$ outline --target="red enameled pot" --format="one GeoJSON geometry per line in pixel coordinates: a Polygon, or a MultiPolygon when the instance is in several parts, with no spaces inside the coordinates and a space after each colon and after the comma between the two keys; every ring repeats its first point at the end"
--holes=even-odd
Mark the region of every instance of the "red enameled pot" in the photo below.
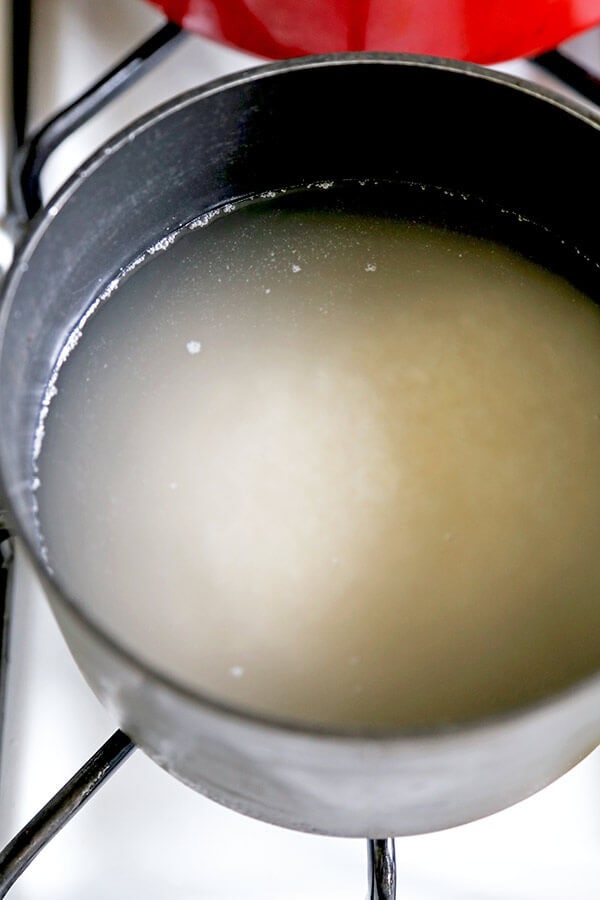
{"type": "Polygon", "coordinates": [[[369,50],[427,54],[487,64],[541,52],[600,22],[600,0],[444,0],[148,0],[164,11],[169,19],[194,32],[267,58],[277,59],[316,53],[369,50]]]}

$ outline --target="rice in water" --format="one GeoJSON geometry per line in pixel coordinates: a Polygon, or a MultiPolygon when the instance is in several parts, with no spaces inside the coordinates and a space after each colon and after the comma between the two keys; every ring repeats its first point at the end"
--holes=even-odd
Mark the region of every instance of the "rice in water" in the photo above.
{"type": "Polygon", "coordinates": [[[597,308],[568,282],[497,243],[442,227],[281,197],[244,206],[189,231],[134,271],[88,321],[79,343],[59,373],[38,463],[40,524],[50,562],[61,583],[108,631],[154,667],[215,699],[288,719],[342,725],[418,727],[467,720],[523,704],[563,687],[600,666],[600,459],[600,316],[597,308]]]}

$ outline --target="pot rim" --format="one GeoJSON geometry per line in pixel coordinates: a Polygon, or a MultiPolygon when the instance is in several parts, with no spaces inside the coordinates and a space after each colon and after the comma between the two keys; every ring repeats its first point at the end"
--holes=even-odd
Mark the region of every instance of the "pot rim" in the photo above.
{"type": "MultiPolygon", "coordinates": [[[[149,128],[179,110],[236,86],[291,72],[332,66],[376,64],[413,67],[444,71],[476,78],[503,86],[552,105],[600,131],[600,115],[586,105],[534,84],[523,78],[472,63],[438,57],[400,53],[354,51],[292,58],[245,69],[219,78],[180,94],[149,111],[112,136],[81,164],[43,208],[35,215],[16,248],[14,258],[0,291],[0,357],[4,342],[4,329],[21,276],[47,229],[80,186],[101,167],[104,161],[149,128]]],[[[276,731],[335,741],[402,743],[414,740],[437,740],[440,736],[489,730],[560,704],[600,684],[600,671],[579,679],[566,687],[531,702],[475,719],[457,720],[427,726],[399,727],[330,725],[263,713],[224,701],[189,686],[155,665],[140,658],[68,593],[43,561],[34,543],[25,532],[15,529],[43,581],[48,583],[76,620],[110,651],[140,672],[146,680],[156,682],[185,701],[207,707],[212,713],[276,731]]],[[[2,446],[0,441],[0,498],[4,497],[12,522],[19,523],[2,468],[2,446]]]]}

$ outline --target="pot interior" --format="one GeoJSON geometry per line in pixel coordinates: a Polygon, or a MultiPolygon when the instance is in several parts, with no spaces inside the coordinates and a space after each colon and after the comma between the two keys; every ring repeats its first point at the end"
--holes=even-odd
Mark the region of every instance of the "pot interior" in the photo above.
{"type": "Polygon", "coordinates": [[[140,252],[206,212],[233,200],[308,184],[363,179],[407,185],[406,202],[417,203],[414,185],[433,186],[441,214],[447,197],[465,195],[470,230],[484,231],[561,273],[592,298],[598,300],[596,234],[588,227],[598,205],[596,169],[598,125],[583,114],[535,94],[533,89],[480,69],[411,58],[355,55],[298,61],[243,74],[185,96],[129,128],[90,161],[40,215],[8,278],[1,312],[0,395],[0,458],[4,488],[22,534],[43,564],[36,528],[33,457],[40,408],[54,365],[67,337],[91,303],[140,252]],[[486,207],[498,210],[491,233],[488,217],[477,211],[486,207]]]}

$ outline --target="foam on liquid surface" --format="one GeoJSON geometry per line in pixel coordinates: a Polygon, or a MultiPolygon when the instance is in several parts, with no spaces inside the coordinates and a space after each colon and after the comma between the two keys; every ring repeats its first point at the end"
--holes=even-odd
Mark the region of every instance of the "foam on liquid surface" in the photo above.
{"type": "Polygon", "coordinates": [[[598,309],[569,284],[498,244],[432,226],[332,209],[311,209],[278,200],[241,208],[185,235],[133,273],[91,319],[59,376],[39,461],[41,523],[52,565],[64,585],[110,631],[149,663],[210,696],[264,713],[334,725],[425,726],[477,717],[534,700],[595,670],[600,663],[600,317],[598,309]]]}

